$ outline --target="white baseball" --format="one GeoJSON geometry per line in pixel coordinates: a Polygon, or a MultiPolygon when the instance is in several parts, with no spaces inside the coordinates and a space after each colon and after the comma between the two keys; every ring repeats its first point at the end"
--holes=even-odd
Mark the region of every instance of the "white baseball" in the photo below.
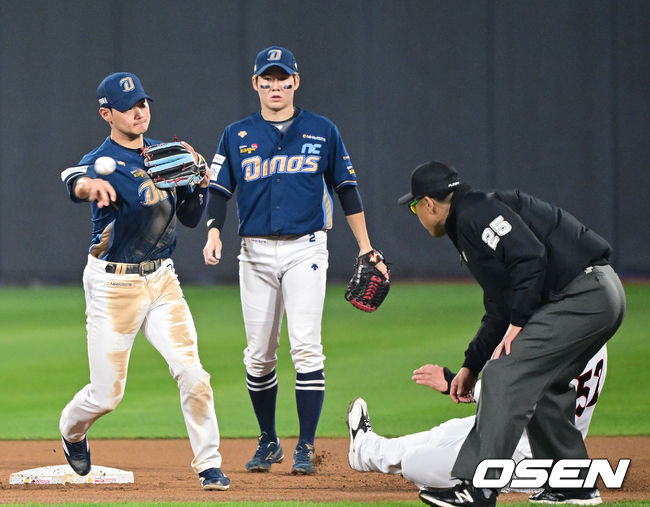
{"type": "Polygon", "coordinates": [[[95,160],[94,165],[95,172],[100,175],[108,175],[112,173],[116,168],[116,163],[114,159],[110,157],[106,156],[102,156],[95,160]]]}

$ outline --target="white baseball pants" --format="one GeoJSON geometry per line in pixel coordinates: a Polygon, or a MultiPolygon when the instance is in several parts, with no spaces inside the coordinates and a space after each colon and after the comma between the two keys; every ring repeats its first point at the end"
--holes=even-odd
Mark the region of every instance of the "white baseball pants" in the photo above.
{"type": "Polygon", "coordinates": [[[219,434],[209,374],[203,370],[198,354],[196,331],[189,308],[183,296],[171,259],[165,260],[157,271],[145,276],[109,274],[105,270],[108,263],[89,255],[83,278],[86,303],[88,353],[90,372],[90,383],[80,390],[62,411],[60,422],[60,431],[65,439],[72,442],[80,441],[99,417],[115,409],[124,395],[129,358],[136,334],[140,330],[168,363],[172,377],[177,381],[180,393],[181,406],[194,456],[191,466],[197,474],[209,468],[222,466],[219,450],[219,434]]]}
{"type": "Polygon", "coordinates": [[[325,359],[321,342],[321,324],[326,286],[326,274],[328,266],[327,235],[323,230],[301,236],[267,237],[242,237],[239,265],[240,295],[248,345],[244,351],[244,363],[249,374],[259,378],[271,372],[276,367],[282,320],[286,309],[291,356],[297,373],[307,373],[323,369],[325,359]]]}
{"type": "MultiPolygon", "coordinates": [[[[401,474],[420,488],[451,488],[460,481],[452,479],[451,471],[461,447],[474,424],[475,416],[470,417],[451,419],[429,430],[396,438],[385,438],[373,432],[359,434],[355,442],[354,462],[350,464],[356,471],[371,471],[394,474],[401,474]]],[[[576,414],[575,423],[585,439],[595,406],[604,384],[607,368],[607,350],[604,345],[590,360],[581,374],[571,382],[576,390],[576,414]]],[[[527,434],[524,430],[513,454],[513,460],[517,462],[532,456],[527,434]]],[[[475,391],[475,398],[480,395],[480,380],[475,391]]]]}

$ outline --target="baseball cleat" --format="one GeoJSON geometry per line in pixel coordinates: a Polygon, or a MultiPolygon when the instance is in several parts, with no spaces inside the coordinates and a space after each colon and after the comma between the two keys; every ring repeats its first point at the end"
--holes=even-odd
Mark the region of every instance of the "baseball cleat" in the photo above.
{"type": "Polygon", "coordinates": [[[246,465],[246,470],[250,472],[267,472],[270,470],[273,463],[282,463],[284,456],[282,448],[278,439],[274,440],[269,440],[267,432],[262,432],[258,438],[258,446],[253,457],[246,465]]]}
{"type": "Polygon", "coordinates": [[[91,460],[88,442],[86,437],[79,442],[73,443],[69,442],[62,436],[62,443],[65,456],[67,461],[74,472],[81,476],[87,475],[91,469],[91,460]]]}
{"type": "Polygon", "coordinates": [[[316,469],[312,464],[315,454],[315,450],[313,445],[303,440],[298,442],[298,444],[294,453],[294,463],[291,472],[294,475],[312,475],[316,473],[316,469]]]}
{"type": "Polygon", "coordinates": [[[211,468],[199,473],[199,479],[204,490],[219,490],[224,491],[228,489],[230,484],[230,479],[224,475],[220,468],[211,468]]]}
{"type": "Polygon", "coordinates": [[[358,397],[352,400],[349,405],[347,415],[347,425],[349,429],[350,437],[350,444],[348,458],[350,467],[354,469],[355,446],[355,442],[359,433],[364,434],[373,430],[369,418],[367,404],[363,398],[358,397]]]}
{"type": "Polygon", "coordinates": [[[452,488],[435,490],[425,489],[420,490],[419,495],[420,500],[428,505],[445,507],[464,506],[494,507],[496,504],[497,493],[495,490],[483,488],[476,488],[468,481],[463,481],[452,488]]]}
{"type": "Polygon", "coordinates": [[[545,489],[530,496],[528,500],[532,503],[551,504],[597,505],[601,504],[602,500],[596,487],[591,489],[545,489]]]}

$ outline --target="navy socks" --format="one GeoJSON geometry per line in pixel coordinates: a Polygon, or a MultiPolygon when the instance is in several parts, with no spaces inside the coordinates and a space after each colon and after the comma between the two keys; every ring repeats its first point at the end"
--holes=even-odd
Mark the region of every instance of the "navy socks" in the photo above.
{"type": "Polygon", "coordinates": [[[304,440],[313,445],[316,431],[321,412],[324,399],[325,383],[324,372],[322,369],[313,372],[305,373],[297,373],[296,382],[296,399],[300,430],[299,440],[304,440]]]}

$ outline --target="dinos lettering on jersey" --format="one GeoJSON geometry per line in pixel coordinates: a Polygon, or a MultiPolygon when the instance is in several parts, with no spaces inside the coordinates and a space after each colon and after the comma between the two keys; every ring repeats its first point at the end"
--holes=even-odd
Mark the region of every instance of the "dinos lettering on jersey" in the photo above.
{"type": "Polygon", "coordinates": [[[320,156],[312,155],[307,156],[303,155],[290,156],[284,155],[277,155],[272,158],[263,160],[260,156],[249,157],[243,160],[241,165],[245,181],[253,181],[262,178],[266,178],[278,173],[312,173],[318,171],[318,163],[321,158],[320,156]]]}
{"type": "Polygon", "coordinates": [[[138,190],[138,195],[139,195],[141,204],[145,206],[151,206],[156,204],[161,201],[162,201],[168,198],[167,192],[164,191],[155,186],[154,182],[150,179],[143,181],[138,190]]]}

